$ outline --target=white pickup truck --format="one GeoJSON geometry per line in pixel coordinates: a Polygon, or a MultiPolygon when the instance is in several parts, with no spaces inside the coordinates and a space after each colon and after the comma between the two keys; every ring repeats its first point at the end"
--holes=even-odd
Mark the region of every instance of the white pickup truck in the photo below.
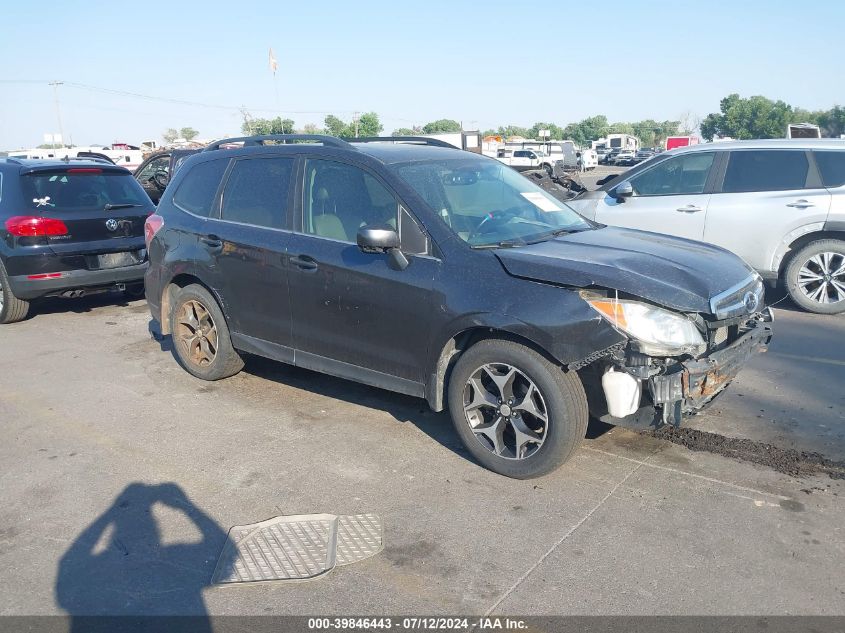
{"type": "Polygon", "coordinates": [[[549,175],[553,175],[555,163],[554,159],[543,152],[543,151],[531,149],[498,149],[496,159],[518,171],[523,171],[535,169],[545,169],[549,175]]]}

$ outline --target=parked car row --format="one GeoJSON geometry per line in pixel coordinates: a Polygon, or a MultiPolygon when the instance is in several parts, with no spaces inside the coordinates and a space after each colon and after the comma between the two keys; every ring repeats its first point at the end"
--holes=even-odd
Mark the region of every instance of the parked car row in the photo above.
{"type": "Polygon", "coordinates": [[[480,463],[509,477],[536,477],[566,461],[585,434],[588,415],[635,428],[679,423],[718,396],[752,355],[767,346],[772,334],[761,278],[783,279],[796,303],[819,313],[845,309],[845,142],[785,141],[699,145],[655,155],[571,203],[579,214],[497,160],[455,149],[430,139],[412,142],[348,141],[322,136],[285,135],[223,140],[187,157],[161,156],[139,170],[139,180],[164,188],[157,208],[127,171],[96,160],[77,162],[0,160],[0,279],[3,323],[23,319],[29,298],[127,285],[143,271],[151,316],[173,340],[173,354],[189,373],[206,380],[219,380],[240,372],[246,352],[422,398],[436,411],[448,409],[458,435],[480,463]]]}

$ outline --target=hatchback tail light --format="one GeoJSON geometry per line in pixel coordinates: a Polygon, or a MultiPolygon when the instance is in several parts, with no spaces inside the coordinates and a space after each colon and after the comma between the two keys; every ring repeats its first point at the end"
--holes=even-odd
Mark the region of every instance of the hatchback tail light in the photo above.
{"type": "Polygon", "coordinates": [[[164,225],[164,218],[157,214],[152,214],[147,219],[144,226],[144,234],[146,246],[148,251],[152,240],[157,233],[164,225]]]}
{"type": "Polygon", "coordinates": [[[37,216],[14,216],[9,218],[5,222],[6,229],[10,234],[20,237],[43,237],[67,235],[68,229],[66,225],[62,220],[37,216]]]}

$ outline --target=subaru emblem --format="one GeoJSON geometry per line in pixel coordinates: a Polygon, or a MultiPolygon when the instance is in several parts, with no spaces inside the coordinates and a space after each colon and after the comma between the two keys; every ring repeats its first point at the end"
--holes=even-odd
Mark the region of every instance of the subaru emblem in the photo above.
{"type": "Polygon", "coordinates": [[[118,227],[118,221],[114,219],[108,219],[105,224],[106,224],[106,228],[110,231],[116,231],[118,227]]]}
{"type": "Polygon", "coordinates": [[[756,295],[751,292],[747,292],[744,297],[743,301],[746,308],[749,313],[753,313],[757,309],[758,305],[758,299],[756,295]]]}

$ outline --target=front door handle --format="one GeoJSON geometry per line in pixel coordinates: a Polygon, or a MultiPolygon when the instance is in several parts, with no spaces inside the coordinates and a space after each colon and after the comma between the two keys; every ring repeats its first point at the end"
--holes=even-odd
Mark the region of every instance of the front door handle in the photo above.
{"type": "Polygon", "coordinates": [[[813,203],[805,199],[799,199],[795,201],[786,205],[788,207],[803,209],[815,206],[813,203]]]}
{"type": "Polygon", "coordinates": [[[692,204],[690,204],[683,207],[680,207],[676,209],[677,212],[690,213],[696,213],[702,211],[702,208],[692,204]]]}
{"type": "Polygon", "coordinates": [[[307,255],[298,255],[290,257],[290,262],[302,270],[308,272],[316,271],[318,268],[317,262],[311,257],[307,255]]]}
{"type": "Polygon", "coordinates": [[[223,243],[221,239],[215,235],[208,235],[199,238],[202,243],[211,250],[221,250],[223,247],[223,243]]]}

